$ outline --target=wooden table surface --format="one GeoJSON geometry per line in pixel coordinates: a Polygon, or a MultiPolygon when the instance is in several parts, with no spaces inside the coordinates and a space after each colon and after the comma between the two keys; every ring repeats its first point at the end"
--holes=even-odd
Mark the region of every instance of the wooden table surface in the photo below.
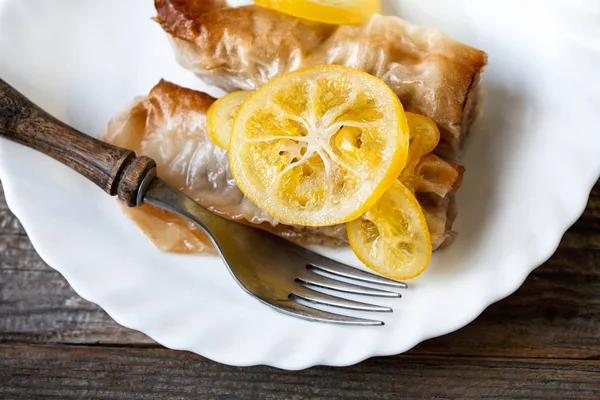
{"type": "Polygon", "coordinates": [[[166,398],[225,399],[498,399],[600,399],[600,181],[593,191],[584,216],[568,231],[555,255],[531,275],[517,293],[490,307],[472,324],[454,333],[425,342],[404,355],[371,359],[347,368],[318,367],[298,372],[287,372],[268,367],[237,368],[221,365],[194,354],[165,349],[144,335],[119,326],[97,306],[80,298],[59,273],[47,266],[37,255],[20,224],[8,209],[0,185],[0,399],[56,398],[61,399],[143,399],[166,398]]]}

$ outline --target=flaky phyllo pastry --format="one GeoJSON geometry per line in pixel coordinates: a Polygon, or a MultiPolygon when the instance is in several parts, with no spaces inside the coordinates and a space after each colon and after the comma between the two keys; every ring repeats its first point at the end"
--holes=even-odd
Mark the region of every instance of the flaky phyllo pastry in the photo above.
{"type": "Polygon", "coordinates": [[[415,26],[397,17],[376,15],[361,26],[332,25],[304,20],[259,6],[227,8],[224,0],[156,0],[157,20],[173,40],[179,62],[208,83],[228,90],[254,90],[274,78],[291,71],[320,64],[339,64],[363,70],[383,80],[399,97],[405,110],[427,116],[437,123],[443,140],[436,153],[454,156],[458,154],[469,127],[476,115],[480,74],[488,59],[484,52],[454,41],[436,30],[415,26]]]}
{"type": "MultiPolygon", "coordinates": [[[[286,225],[271,217],[246,198],[238,188],[230,172],[227,153],[212,143],[206,135],[206,112],[215,99],[206,94],[162,81],[145,97],[139,98],[132,107],[110,122],[104,140],[119,146],[134,150],[139,155],[145,155],[154,159],[158,166],[158,174],[166,181],[215,213],[241,222],[250,223],[302,244],[320,244],[330,246],[339,246],[347,243],[345,224],[318,228],[286,225]]],[[[455,217],[453,195],[460,185],[464,169],[431,153],[422,160],[416,171],[422,178],[416,193],[427,220],[434,249],[449,242],[454,237],[451,226],[455,217]]],[[[202,252],[211,249],[208,240],[200,230],[192,224],[169,213],[145,205],[137,208],[124,209],[160,250],[176,252],[202,252]]]]}
{"type": "MultiPolygon", "coordinates": [[[[464,168],[440,157],[458,155],[469,127],[476,114],[480,73],[486,63],[486,53],[453,41],[435,30],[414,26],[396,17],[374,16],[362,26],[340,26],[306,21],[257,6],[230,8],[221,0],[156,0],[157,20],[172,39],[180,63],[205,81],[229,91],[257,89],[273,78],[294,70],[320,64],[340,64],[363,70],[382,79],[399,97],[406,110],[424,115],[435,121],[440,129],[442,140],[435,152],[422,158],[414,174],[419,177],[415,193],[428,223],[433,250],[451,243],[455,235],[451,228],[456,216],[454,194],[461,184],[464,168]]],[[[212,211],[227,218],[255,225],[301,244],[317,244],[339,246],[348,244],[345,224],[327,227],[294,226],[280,222],[252,203],[238,188],[230,172],[227,153],[211,142],[206,133],[206,112],[215,99],[208,95],[161,81],[146,97],[140,98],[127,110],[110,123],[104,137],[107,141],[153,158],[157,162],[159,176],[212,211]]],[[[162,251],[193,253],[213,250],[208,240],[198,228],[183,219],[146,205],[140,208],[126,209],[127,213],[162,251]]]]}

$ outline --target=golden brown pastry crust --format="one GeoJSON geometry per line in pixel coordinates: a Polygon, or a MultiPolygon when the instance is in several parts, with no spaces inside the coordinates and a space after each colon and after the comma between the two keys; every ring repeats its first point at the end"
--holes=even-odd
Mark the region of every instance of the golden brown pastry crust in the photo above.
{"type": "MultiPolygon", "coordinates": [[[[113,144],[134,150],[137,154],[152,157],[157,163],[159,175],[177,189],[182,190],[210,210],[231,219],[253,224],[289,239],[304,244],[318,244],[335,247],[347,244],[345,225],[317,228],[285,225],[269,216],[248,200],[239,190],[229,172],[226,152],[213,145],[206,136],[205,125],[206,112],[215,99],[206,94],[162,81],[145,97],[138,98],[131,107],[109,123],[103,139],[113,144]]],[[[452,236],[448,213],[451,197],[462,181],[463,168],[433,155],[425,156],[417,168],[424,176],[417,190],[432,234],[432,241],[436,248],[452,236]]],[[[127,215],[140,227],[159,249],[169,252],[192,253],[212,251],[212,247],[206,237],[196,226],[174,215],[147,205],[139,208],[123,208],[127,215]]]]}
{"type": "Polygon", "coordinates": [[[458,190],[462,183],[465,167],[446,160],[434,154],[427,154],[421,160],[415,171],[416,175],[420,176],[421,180],[416,192],[427,193],[432,193],[442,198],[452,195],[458,190]]]}
{"type": "MultiPolygon", "coordinates": [[[[213,144],[207,137],[205,128],[207,110],[215,99],[207,94],[181,87],[163,80],[152,89],[147,97],[138,98],[131,107],[109,123],[103,138],[107,142],[133,150],[139,155],[149,156],[156,161],[159,176],[175,188],[183,191],[195,200],[215,213],[240,222],[250,223],[302,244],[316,244],[334,247],[346,244],[345,226],[318,228],[284,225],[251,203],[239,190],[229,171],[227,153],[213,144]]],[[[146,205],[139,208],[124,208],[125,213],[140,227],[159,249],[169,252],[192,253],[203,252],[213,249],[205,235],[194,225],[183,219],[150,206],[146,205]]]]}
{"type": "Polygon", "coordinates": [[[442,141],[439,152],[457,155],[475,114],[478,96],[479,76],[488,60],[484,52],[452,40],[436,30],[415,26],[399,18],[376,15],[363,25],[332,25],[307,21],[257,6],[249,6],[236,8],[208,7],[191,12],[189,6],[195,0],[157,0],[158,22],[172,37],[180,63],[210,83],[228,90],[253,90],[273,78],[295,69],[321,64],[340,64],[364,70],[384,80],[398,95],[406,109],[432,118],[441,127],[442,141]]]}
{"type": "Polygon", "coordinates": [[[416,169],[416,173],[420,178],[420,183],[415,194],[422,208],[429,228],[433,250],[450,245],[455,240],[456,234],[452,229],[457,213],[454,195],[462,184],[465,168],[457,164],[445,160],[434,154],[428,154],[422,158],[416,169]]]}
{"type": "Polygon", "coordinates": [[[226,8],[227,4],[225,0],[202,0],[198,1],[178,0],[155,0],[155,7],[159,15],[165,16],[165,18],[160,20],[166,30],[183,39],[188,38],[187,40],[192,40],[192,37],[196,36],[199,31],[199,26],[189,26],[188,21],[191,19],[199,21],[202,16],[207,13],[222,8],[226,8]]]}

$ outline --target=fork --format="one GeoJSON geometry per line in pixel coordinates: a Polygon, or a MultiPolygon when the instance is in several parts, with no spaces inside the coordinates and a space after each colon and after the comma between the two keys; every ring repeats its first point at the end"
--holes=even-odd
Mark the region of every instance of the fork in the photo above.
{"type": "Polygon", "coordinates": [[[352,325],[384,325],[384,321],[361,318],[325,310],[326,306],[348,310],[378,312],[393,312],[390,307],[361,302],[330,294],[331,292],[391,298],[402,297],[396,289],[407,289],[407,284],[354,268],[322,256],[265,231],[215,215],[180,191],[170,186],[156,175],[156,162],[147,157],[137,157],[133,151],[117,147],[86,135],[59,121],[34,104],[0,78],[0,136],[37,150],[68,166],[93,182],[111,196],[116,196],[129,207],[136,207],[145,203],[167,210],[189,220],[207,233],[237,283],[250,295],[281,313],[311,321],[352,325]],[[374,287],[370,284],[389,286],[392,290],[374,287]]]}

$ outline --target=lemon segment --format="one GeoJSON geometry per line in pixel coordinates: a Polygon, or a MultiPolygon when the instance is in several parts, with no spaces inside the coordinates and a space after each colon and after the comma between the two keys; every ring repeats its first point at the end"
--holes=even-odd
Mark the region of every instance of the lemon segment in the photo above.
{"type": "Polygon", "coordinates": [[[297,17],[313,21],[322,22],[332,24],[360,24],[366,21],[371,16],[381,11],[381,0],[255,0],[256,4],[263,6],[297,17]]]}
{"type": "Polygon", "coordinates": [[[234,121],[242,105],[252,93],[251,91],[237,91],[229,94],[219,99],[210,106],[207,113],[207,124],[206,128],[208,136],[216,145],[225,150],[229,150],[229,142],[234,121]]]}
{"type": "Polygon", "coordinates": [[[397,181],[379,200],[376,204],[361,217],[347,224],[347,232],[350,245],[357,257],[369,268],[389,278],[396,279],[409,279],[417,277],[426,269],[430,262],[432,251],[431,241],[426,219],[418,202],[410,190],[400,182],[397,181]]]}
{"type": "Polygon", "coordinates": [[[414,113],[406,112],[407,119],[410,133],[410,140],[407,163],[399,179],[412,191],[414,192],[419,185],[421,177],[416,173],[416,169],[423,156],[432,152],[437,146],[440,140],[440,133],[438,128],[434,121],[424,116],[414,113]]]}
{"type": "Polygon", "coordinates": [[[405,166],[408,154],[409,130],[404,111],[398,98],[383,81],[359,70],[335,65],[323,65],[290,73],[271,81],[251,95],[241,107],[232,131],[229,154],[231,171],[239,187],[246,196],[265,211],[285,223],[308,226],[327,226],[346,222],[357,218],[370,208],[396,180],[405,166]]]}

